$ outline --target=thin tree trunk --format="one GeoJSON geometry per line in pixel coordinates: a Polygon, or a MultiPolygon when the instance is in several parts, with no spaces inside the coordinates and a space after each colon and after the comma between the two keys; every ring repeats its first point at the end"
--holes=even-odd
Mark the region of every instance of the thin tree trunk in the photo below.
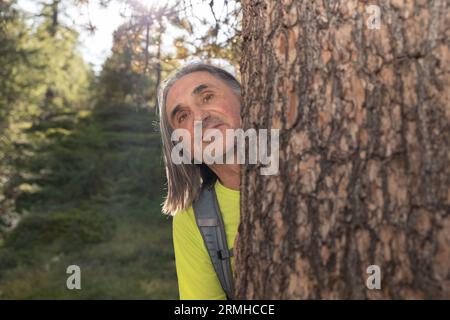
{"type": "Polygon", "coordinates": [[[53,36],[55,36],[59,23],[59,13],[60,7],[59,9],[60,0],[54,0],[51,4],[51,20],[50,31],[49,33],[53,36]]]}
{"type": "Polygon", "coordinates": [[[449,4],[447,0],[425,1],[378,1],[381,17],[379,30],[374,23],[373,14],[365,11],[370,8],[363,1],[303,0],[293,1],[243,0],[243,55],[241,69],[244,101],[242,112],[244,128],[280,128],[280,170],[278,175],[262,176],[257,165],[245,165],[242,170],[241,222],[235,247],[237,251],[235,270],[237,297],[250,299],[379,298],[450,298],[450,36],[449,4]],[[378,265],[381,271],[381,290],[370,290],[366,287],[367,267],[378,265]]]}
{"type": "Polygon", "coordinates": [[[149,56],[150,34],[150,28],[151,24],[150,21],[146,21],[146,26],[145,24],[146,29],[145,38],[145,45],[144,52],[145,56],[144,60],[144,74],[146,75],[148,74],[149,66],[149,56]]]}
{"type": "Polygon", "coordinates": [[[161,72],[162,68],[161,63],[161,43],[162,39],[161,38],[163,30],[161,24],[160,22],[158,31],[157,40],[156,64],[156,68],[155,89],[155,95],[154,93],[155,99],[155,109],[157,106],[157,98],[156,100],[158,90],[161,80],[161,72]]]}

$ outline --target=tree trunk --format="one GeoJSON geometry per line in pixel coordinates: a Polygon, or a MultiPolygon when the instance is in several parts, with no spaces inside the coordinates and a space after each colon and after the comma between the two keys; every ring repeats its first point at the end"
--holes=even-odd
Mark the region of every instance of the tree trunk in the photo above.
{"type": "Polygon", "coordinates": [[[401,0],[377,1],[381,15],[378,28],[375,9],[360,1],[305,0],[283,1],[243,0],[243,53],[241,69],[244,100],[241,113],[244,129],[257,128],[280,129],[280,169],[278,175],[262,176],[258,165],[243,165],[241,185],[241,222],[236,242],[235,287],[237,297],[243,299],[368,299],[450,298],[450,38],[449,1],[401,0]],[[366,286],[369,275],[367,268],[372,265],[379,265],[381,273],[381,289],[370,289],[366,286]]]}
{"type": "Polygon", "coordinates": [[[162,64],[161,63],[161,46],[163,29],[161,21],[160,20],[159,24],[157,36],[157,40],[156,63],[155,71],[156,75],[155,83],[154,88],[154,94],[155,100],[154,107],[156,111],[157,105],[157,98],[158,89],[160,85],[161,79],[162,64]]]}
{"type": "Polygon", "coordinates": [[[51,23],[49,27],[49,32],[53,38],[56,34],[57,29],[59,24],[59,13],[60,7],[59,9],[60,0],[55,0],[50,4],[51,10],[51,23]]]}

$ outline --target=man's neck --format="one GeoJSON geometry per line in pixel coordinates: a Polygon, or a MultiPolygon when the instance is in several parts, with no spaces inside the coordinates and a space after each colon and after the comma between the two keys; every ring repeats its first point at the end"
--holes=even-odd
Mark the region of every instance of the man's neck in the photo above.
{"type": "Polygon", "coordinates": [[[220,183],[228,188],[235,190],[240,190],[240,164],[215,164],[208,167],[218,176],[220,183]]]}

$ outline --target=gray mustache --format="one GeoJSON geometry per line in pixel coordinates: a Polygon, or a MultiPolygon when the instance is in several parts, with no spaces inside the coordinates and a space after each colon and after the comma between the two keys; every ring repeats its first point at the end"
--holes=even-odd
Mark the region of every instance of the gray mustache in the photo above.
{"type": "Polygon", "coordinates": [[[214,117],[207,117],[209,118],[205,118],[202,122],[203,129],[209,129],[215,126],[223,124],[223,122],[220,118],[214,117]]]}

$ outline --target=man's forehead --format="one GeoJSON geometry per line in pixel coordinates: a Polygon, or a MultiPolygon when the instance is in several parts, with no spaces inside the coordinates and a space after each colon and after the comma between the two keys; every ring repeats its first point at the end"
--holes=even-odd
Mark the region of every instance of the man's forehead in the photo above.
{"type": "Polygon", "coordinates": [[[167,96],[167,101],[166,105],[169,110],[176,104],[180,102],[179,100],[191,95],[194,90],[200,86],[204,88],[203,84],[209,87],[216,87],[220,85],[220,80],[213,76],[207,72],[195,72],[184,76],[177,80],[169,90],[167,96]]]}

